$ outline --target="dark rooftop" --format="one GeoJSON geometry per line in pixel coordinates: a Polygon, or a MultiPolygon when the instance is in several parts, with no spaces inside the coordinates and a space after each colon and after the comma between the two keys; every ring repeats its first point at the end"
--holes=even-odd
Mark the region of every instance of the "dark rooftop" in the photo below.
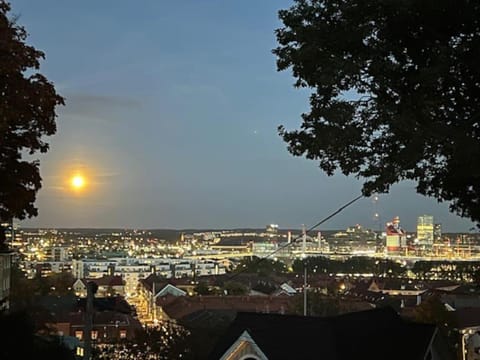
{"type": "Polygon", "coordinates": [[[270,359],[327,359],[332,360],[355,359],[424,359],[429,345],[436,331],[435,326],[408,322],[401,319],[393,309],[383,308],[324,318],[269,314],[247,313],[239,313],[234,321],[211,354],[210,359],[219,359],[236,340],[246,330],[266,356],[270,359]]]}

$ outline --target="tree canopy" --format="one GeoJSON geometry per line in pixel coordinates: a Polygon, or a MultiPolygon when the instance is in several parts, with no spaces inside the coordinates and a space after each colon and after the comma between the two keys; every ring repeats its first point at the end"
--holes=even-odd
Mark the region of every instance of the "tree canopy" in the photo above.
{"type": "Polygon", "coordinates": [[[243,258],[233,272],[238,272],[255,273],[261,276],[268,276],[274,274],[278,274],[285,273],[287,270],[286,264],[281,261],[253,256],[248,258],[243,258]]]}
{"type": "Polygon", "coordinates": [[[76,359],[72,351],[68,349],[58,336],[46,335],[41,335],[37,334],[38,329],[30,313],[24,312],[14,312],[10,313],[0,313],[0,336],[2,340],[2,345],[0,348],[0,359],[35,359],[42,360],[46,359],[53,360],[72,360],[76,359]]]}
{"type": "Polygon", "coordinates": [[[343,260],[330,259],[322,256],[310,257],[306,260],[297,259],[293,261],[292,268],[295,273],[303,273],[306,265],[310,274],[336,274],[340,273],[347,274],[353,274],[357,273],[361,274],[370,273],[377,275],[382,275],[386,277],[396,277],[403,276],[406,270],[402,265],[392,260],[386,259],[379,260],[374,258],[359,256],[353,257],[343,260]]]}
{"type": "MultiPolygon", "coordinates": [[[[39,152],[44,154],[48,149],[48,144],[45,140],[45,136],[52,135],[56,132],[55,109],[58,105],[64,104],[63,98],[57,94],[53,85],[48,79],[38,72],[40,65],[40,60],[44,58],[44,53],[25,43],[27,36],[26,30],[17,24],[15,18],[9,16],[10,6],[5,0],[0,0],[0,221],[9,221],[14,218],[22,219],[29,217],[36,216],[38,211],[34,204],[37,192],[41,186],[41,178],[39,172],[39,160],[31,160],[31,156],[39,152]],[[28,153],[28,159],[24,158],[28,153]]],[[[0,231],[0,243],[4,234],[0,231]]]]}
{"type": "Polygon", "coordinates": [[[302,114],[303,121],[299,130],[290,131],[281,126],[279,130],[292,154],[319,161],[320,168],[330,176],[339,171],[346,175],[354,175],[364,181],[362,193],[387,192],[393,183],[406,179],[416,181],[418,193],[450,202],[450,210],[479,223],[480,219],[480,69],[480,2],[464,0],[457,1],[441,0],[431,1],[337,0],[296,0],[291,8],[279,11],[279,17],[284,26],[275,31],[279,46],[272,51],[277,57],[278,71],[292,69],[296,87],[312,89],[309,112],[302,114]]]}

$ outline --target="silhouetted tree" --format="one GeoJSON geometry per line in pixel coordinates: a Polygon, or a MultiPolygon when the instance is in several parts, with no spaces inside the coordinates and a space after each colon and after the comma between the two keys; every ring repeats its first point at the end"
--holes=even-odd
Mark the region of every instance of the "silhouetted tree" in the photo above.
{"type": "Polygon", "coordinates": [[[295,86],[312,89],[309,112],[302,114],[301,130],[288,131],[283,127],[278,128],[292,155],[318,160],[321,169],[331,176],[339,169],[345,175],[352,174],[364,180],[362,193],[387,192],[392,184],[405,179],[417,181],[417,193],[434,197],[439,201],[450,201],[450,210],[475,221],[480,222],[480,72],[478,64],[480,56],[480,3],[475,1],[460,1],[440,0],[436,1],[320,0],[296,0],[291,8],[278,12],[284,27],[275,30],[279,46],[273,51],[277,58],[278,71],[291,69],[296,80],[295,86]]]}
{"type": "Polygon", "coordinates": [[[17,263],[13,262],[11,268],[11,287],[9,296],[10,306],[15,309],[21,308],[28,302],[32,302],[34,293],[33,287],[33,283],[26,278],[26,273],[19,268],[17,263]]]}
{"type": "Polygon", "coordinates": [[[180,326],[172,326],[167,323],[157,327],[143,329],[136,332],[134,340],[127,340],[113,344],[105,344],[101,347],[95,348],[93,359],[111,359],[126,360],[130,359],[145,360],[157,359],[159,360],[182,359],[192,359],[193,355],[191,352],[188,341],[190,335],[188,331],[180,326]]]}
{"type": "Polygon", "coordinates": [[[12,263],[11,272],[10,306],[15,310],[25,310],[30,311],[29,309],[35,306],[39,296],[53,295],[58,296],[65,296],[74,294],[72,287],[75,279],[73,278],[72,274],[66,272],[53,274],[47,277],[42,277],[39,272],[33,279],[29,279],[26,277],[26,273],[19,268],[17,263],[12,263]]]}
{"type": "Polygon", "coordinates": [[[75,359],[73,352],[60,343],[59,337],[45,336],[40,336],[36,335],[36,330],[35,325],[31,317],[26,312],[16,312],[9,314],[4,314],[0,313],[0,337],[2,346],[0,346],[0,358],[5,360],[18,359],[43,359],[60,360],[75,359]]]}
{"type": "MultiPolygon", "coordinates": [[[[38,160],[27,160],[23,159],[24,154],[32,155],[38,152],[45,153],[48,149],[48,145],[45,141],[45,136],[56,133],[55,114],[55,107],[64,103],[63,98],[57,94],[53,85],[44,76],[37,72],[40,66],[40,60],[44,58],[44,53],[25,43],[27,35],[25,29],[17,24],[15,18],[9,17],[10,5],[4,0],[0,0],[0,222],[10,221],[14,218],[22,219],[29,217],[36,216],[38,211],[34,204],[37,192],[41,186],[41,180],[38,160]]],[[[4,247],[5,238],[3,229],[0,228],[0,247],[4,247]]]]}
{"type": "Polygon", "coordinates": [[[246,286],[240,282],[232,281],[227,281],[229,282],[225,282],[223,289],[225,290],[227,295],[245,295],[249,292],[246,286]]]}
{"type": "Polygon", "coordinates": [[[281,261],[270,259],[261,258],[255,256],[248,258],[243,258],[233,272],[238,272],[255,273],[261,276],[268,276],[274,274],[279,274],[287,272],[287,266],[281,261]]]}
{"type": "Polygon", "coordinates": [[[194,291],[199,295],[208,295],[212,293],[212,292],[209,287],[204,281],[200,281],[196,287],[195,286],[194,291]]]}
{"type": "MultiPolygon", "coordinates": [[[[379,261],[375,258],[361,257],[361,256],[349,258],[345,260],[335,260],[320,256],[318,257],[310,257],[306,263],[309,273],[330,273],[334,274],[339,273],[349,274],[360,273],[371,273],[376,274],[383,273],[387,276],[392,277],[396,277],[404,275],[406,269],[400,264],[394,261],[386,259],[379,261]]],[[[299,273],[303,273],[304,269],[304,260],[296,259],[292,265],[293,271],[299,273]]]]}

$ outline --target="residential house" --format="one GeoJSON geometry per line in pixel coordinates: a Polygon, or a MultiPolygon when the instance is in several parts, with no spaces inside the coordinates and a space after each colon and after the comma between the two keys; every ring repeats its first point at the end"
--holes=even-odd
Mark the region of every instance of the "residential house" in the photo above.
{"type": "Polygon", "coordinates": [[[410,279],[383,279],[381,280],[373,278],[369,286],[368,290],[372,292],[379,292],[383,294],[393,295],[394,296],[398,295],[415,296],[420,295],[428,289],[421,283],[414,281],[410,279]]]}
{"type": "Polygon", "coordinates": [[[475,285],[463,284],[465,285],[458,286],[450,291],[441,291],[441,298],[443,302],[447,303],[455,309],[466,308],[480,307],[480,287],[475,285]]]}
{"type": "Polygon", "coordinates": [[[480,307],[463,307],[458,309],[450,308],[450,314],[452,318],[452,323],[460,338],[459,342],[461,349],[465,355],[464,360],[480,360],[480,307]]]}
{"type": "Polygon", "coordinates": [[[395,311],[389,308],[383,308],[324,318],[287,315],[251,313],[238,313],[236,318],[211,353],[210,359],[232,360],[251,359],[259,360],[276,359],[318,359],[341,360],[359,359],[380,360],[402,360],[406,359],[419,360],[436,360],[451,359],[446,351],[437,329],[434,325],[419,324],[402,320],[395,311]]]}
{"type": "Polygon", "coordinates": [[[157,299],[161,298],[185,296],[188,293],[173,284],[172,280],[168,280],[155,274],[152,274],[146,278],[139,281],[138,293],[139,295],[139,309],[144,317],[154,320],[163,320],[161,305],[158,305],[157,299]]]}
{"type": "MultiPolygon", "coordinates": [[[[93,318],[93,327],[90,335],[92,340],[98,343],[105,342],[115,342],[128,339],[133,339],[137,330],[141,329],[141,325],[139,321],[134,318],[130,315],[112,311],[103,311],[99,312],[95,312],[93,318]]],[[[55,327],[60,335],[76,337],[79,341],[84,341],[86,336],[85,329],[86,316],[85,312],[73,312],[57,317],[55,327]]]]}
{"type": "Polygon", "coordinates": [[[106,275],[100,278],[84,279],[77,279],[74,283],[72,287],[76,295],[82,297],[87,297],[87,283],[91,281],[97,284],[98,288],[95,297],[104,297],[113,296],[117,295],[124,296],[125,292],[125,283],[121,276],[116,276],[106,275]]]}
{"type": "Polygon", "coordinates": [[[298,293],[296,289],[295,289],[287,283],[284,283],[280,285],[279,288],[272,293],[273,296],[293,296],[297,294],[298,293]]]}
{"type": "Polygon", "coordinates": [[[233,312],[240,312],[238,311],[260,313],[283,314],[287,313],[291,307],[292,303],[292,297],[288,296],[196,296],[174,297],[170,296],[164,297],[159,297],[157,301],[158,313],[165,319],[173,321],[177,321],[193,313],[200,311],[216,311],[221,310],[233,312]]]}

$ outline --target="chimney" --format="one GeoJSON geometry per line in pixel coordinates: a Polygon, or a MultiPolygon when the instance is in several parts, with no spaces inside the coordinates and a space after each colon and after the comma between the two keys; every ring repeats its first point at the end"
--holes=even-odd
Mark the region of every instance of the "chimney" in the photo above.
{"type": "Polygon", "coordinates": [[[91,336],[93,325],[93,314],[94,310],[93,303],[94,296],[98,288],[97,284],[91,281],[87,283],[86,312],[84,330],[85,335],[84,350],[84,360],[91,360],[92,352],[92,341],[91,336]]]}

